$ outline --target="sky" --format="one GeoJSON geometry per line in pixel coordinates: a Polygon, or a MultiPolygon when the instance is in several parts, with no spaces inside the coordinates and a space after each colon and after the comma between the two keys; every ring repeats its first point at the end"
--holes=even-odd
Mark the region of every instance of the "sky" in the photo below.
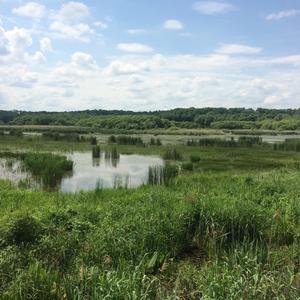
{"type": "Polygon", "coordinates": [[[193,107],[300,108],[300,0],[230,0],[218,1],[174,0],[86,0],[79,1],[47,0],[26,1],[22,0],[0,0],[0,110],[62,111],[92,109],[123,109],[136,111],[169,109],[179,107],[193,107]]]}

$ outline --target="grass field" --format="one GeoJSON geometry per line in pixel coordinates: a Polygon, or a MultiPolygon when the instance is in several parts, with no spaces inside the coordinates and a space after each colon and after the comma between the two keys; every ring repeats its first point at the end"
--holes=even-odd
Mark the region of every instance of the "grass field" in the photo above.
{"type": "MultiPolygon", "coordinates": [[[[274,151],[271,145],[254,146],[250,148],[206,147],[190,147],[177,144],[166,146],[101,145],[101,149],[117,148],[119,153],[132,153],[165,155],[168,151],[176,149],[180,156],[179,165],[190,162],[193,166],[193,170],[184,170],[166,186],[144,186],[134,189],[105,189],[99,188],[94,191],[74,194],[17,189],[7,182],[0,180],[0,299],[300,299],[300,152],[274,151]]],[[[0,137],[0,150],[77,151],[92,151],[93,146],[87,143],[76,143],[27,138],[0,137]]]]}

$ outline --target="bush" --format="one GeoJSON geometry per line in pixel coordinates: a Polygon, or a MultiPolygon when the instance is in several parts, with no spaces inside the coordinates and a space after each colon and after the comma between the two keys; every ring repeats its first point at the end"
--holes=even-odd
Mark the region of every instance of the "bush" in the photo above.
{"type": "Polygon", "coordinates": [[[174,149],[170,149],[165,152],[163,156],[164,159],[167,160],[182,160],[182,155],[175,147],[174,149]]]}
{"type": "Polygon", "coordinates": [[[200,162],[201,159],[200,156],[196,155],[192,155],[190,156],[190,160],[192,163],[196,163],[200,162]]]}
{"type": "Polygon", "coordinates": [[[7,234],[6,239],[8,243],[12,243],[18,245],[27,245],[36,242],[40,235],[42,230],[42,228],[39,222],[34,218],[30,216],[26,215],[25,216],[21,216],[12,221],[9,225],[7,234]]]}
{"type": "Polygon", "coordinates": [[[194,168],[193,163],[189,162],[184,163],[182,165],[182,169],[188,171],[193,171],[194,168]]]}

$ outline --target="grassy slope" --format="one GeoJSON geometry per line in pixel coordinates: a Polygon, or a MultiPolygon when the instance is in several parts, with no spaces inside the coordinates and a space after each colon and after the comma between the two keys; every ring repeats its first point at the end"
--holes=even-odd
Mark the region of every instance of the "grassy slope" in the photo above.
{"type": "Polygon", "coordinates": [[[15,190],[8,184],[2,182],[0,192],[0,237],[1,241],[0,262],[0,281],[2,297],[26,299],[62,299],[64,295],[68,299],[117,299],[177,299],[198,299],[200,294],[206,299],[275,299],[295,299],[300,296],[299,252],[300,172],[281,170],[268,173],[242,175],[238,176],[226,174],[197,175],[179,178],[176,184],[170,187],[143,187],[136,190],[105,190],[75,195],[65,195],[15,190]]]}

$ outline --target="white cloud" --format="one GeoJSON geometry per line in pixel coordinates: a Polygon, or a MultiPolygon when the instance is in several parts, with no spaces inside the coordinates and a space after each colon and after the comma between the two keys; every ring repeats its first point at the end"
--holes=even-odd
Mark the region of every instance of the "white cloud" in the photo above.
{"type": "Polygon", "coordinates": [[[257,54],[261,52],[262,50],[262,48],[256,47],[252,47],[244,45],[238,44],[223,44],[216,52],[224,54],[257,54]]]}
{"type": "Polygon", "coordinates": [[[107,29],[108,28],[108,24],[106,23],[100,22],[102,21],[98,21],[93,23],[94,25],[95,26],[102,29],[107,29]]]}
{"type": "Polygon", "coordinates": [[[12,13],[20,16],[27,17],[35,19],[39,19],[43,18],[46,12],[45,6],[35,2],[28,2],[28,3],[24,5],[13,9],[12,12],[12,13]]]}
{"type": "Polygon", "coordinates": [[[5,35],[9,43],[8,42],[8,47],[11,52],[13,52],[22,53],[24,49],[31,46],[33,42],[31,35],[29,30],[27,30],[24,28],[14,27],[14,29],[7,31],[6,31],[5,35]]]}
{"type": "Polygon", "coordinates": [[[128,29],[127,32],[128,34],[135,35],[146,33],[146,30],[144,29],[128,29]]]}
{"type": "Polygon", "coordinates": [[[26,53],[25,58],[26,59],[28,63],[41,64],[45,63],[47,61],[43,53],[39,51],[36,52],[32,55],[26,53]]]}
{"type": "Polygon", "coordinates": [[[125,75],[138,73],[147,71],[146,72],[150,71],[150,66],[146,63],[140,63],[136,64],[132,63],[128,63],[121,61],[116,60],[118,61],[113,61],[107,68],[105,71],[105,73],[111,76],[125,75]]]}
{"type": "Polygon", "coordinates": [[[176,30],[180,30],[184,28],[184,26],[180,21],[172,19],[165,21],[164,24],[164,28],[167,29],[176,30]]]}
{"type": "Polygon", "coordinates": [[[150,53],[154,51],[150,46],[144,44],[134,43],[119,43],[117,47],[118,49],[126,52],[139,53],[150,53]]]}
{"type": "Polygon", "coordinates": [[[208,15],[223,14],[236,10],[236,7],[233,5],[229,3],[224,2],[212,1],[202,1],[194,3],[193,8],[196,11],[200,12],[200,13],[208,15]]]}
{"type": "Polygon", "coordinates": [[[289,10],[284,10],[276,13],[272,13],[265,17],[267,21],[279,20],[284,18],[291,17],[298,15],[300,12],[300,11],[295,9],[291,9],[289,10]]]}
{"type": "Polygon", "coordinates": [[[64,22],[71,22],[80,20],[85,18],[89,16],[90,14],[89,8],[84,4],[84,3],[71,1],[67,3],[64,3],[58,13],[54,13],[53,18],[56,19],[60,20],[64,22]]]}
{"type": "Polygon", "coordinates": [[[47,37],[40,39],[40,50],[43,52],[49,52],[53,51],[51,39],[47,37]]]}
{"type": "Polygon", "coordinates": [[[5,35],[5,32],[3,28],[1,26],[0,29],[0,56],[5,55],[7,55],[9,52],[7,45],[8,47],[8,41],[5,35]]]}
{"type": "Polygon", "coordinates": [[[90,27],[88,24],[81,23],[77,24],[73,24],[69,25],[59,21],[55,21],[50,25],[50,29],[55,33],[57,37],[69,39],[73,39],[78,40],[83,42],[87,42],[91,41],[89,35],[93,34],[94,32],[90,27]]]}
{"type": "MultiPolygon", "coordinates": [[[[62,38],[67,39],[72,39],[84,42],[90,42],[90,37],[95,33],[93,29],[87,23],[80,21],[86,18],[90,15],[89,9],[84,3],[71,1],[62,5],[59,11],[53,11],[50,17],[53,21],[50,25],[50,30],[54,32],[54,37],[62,38]]],[[[99,25],[99,21],[95,23],[99,25]]]]}
{"type": "Polygon", "coordinates": [[[71,64],[76,67],[90,69],[98,69],[98,66],[92,55],[86,53],[80,52],[75,52],[71,57],[71,64]]]}

